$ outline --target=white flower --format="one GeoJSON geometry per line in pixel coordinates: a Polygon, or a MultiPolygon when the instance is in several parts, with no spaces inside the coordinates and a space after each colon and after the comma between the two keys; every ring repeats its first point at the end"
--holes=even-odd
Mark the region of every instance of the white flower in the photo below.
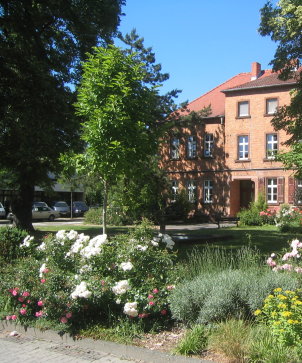
{"type": "Polygon", "coordinates": [[[39,270],[39,277],[42,277],[43,275],[43,273],[47,268],[45,263],[43,263],[39,270]]]}
{"type": "Polygon", "coordinates": [[[128,280],[122,280],[118,282],[112,288],[113,293],[117,295],[120,295],[126,293],[129,289],[130,291],[130,286],[128,280]]]}
{"type": "Polygon", "coordinates": [[[32,236],[28,235],[28,236],[24,238],[23,243],[19,246],[22,247],[28,247],[30,246],[30,242],[35,238],[32,236]]]}
{"type": "Polygon", "coordinates": [[[146,251],[148,248],[148,246],[137,245],[136,248],[137,249],[141,251],[146,251]]]}
{"type": "Polygon", "coordinates": [[[121,269],[125,270],[123,271],[128,271],[132,270],[133,266],[133,264],[129,261],[127,262],[122,262],[120,265],[121,269]]]}
{"type": "Polygon", "coordinates": [[[84,265],[80,268],[79,273],[81,274],[92,270],[92,267],[91,266],[86,264],[87,265],[84,265]]]}
{"type": "Polygon", "coordinates": [[[78,235],[78,232],[74,231],[75,230],[71,230],[67,233],[67,237],[69,240],[73,240],[77,239],[78,235]]]}
{"type": "Polygon", "coordinates": [[[121,299],[117,299],[116,302],[116,304],[119,304],[117,305],[121,304],[121,299]]]}
{"type": "Polygon", "coordinates": [[[66,237],[66,231],[64,230],[59,230],[56,234],[56,239],[59,240],[64,240],[66,237]]]}
{"type": "Polygon", "coordinates": [[[37,250],[44,251],[46,249],[46,245],[45,242],[42,242],[41,245],[40,244],[37,248],[37,250]]]}
{"type": "Polygon", "coordinates": [[[137,306],[137,302],[129,302],[124,305],[124,313],[129,316],[134,317],[138,316],[137,306]]]}
{"type": "Polygon", "coordinates": [[[164,234],[163,237],[163,242],[166,243],[166,248],[169,249],[173,249],[173,248],[175,244],[175,243],[172,239],[168,234],[164,234]]]}
{"type": "Polygon", "coordinates": [[[151,246],[152,245],[156,247],[160,244],[156,241],[153,240],[155,239],[151,240],[150,244],[151,242],[151,246]]]}
{"type": "Polygon", "coordinates": [[[87,289],[87,285],[85,281],[83,281],[78,285],[77,285],[75,289],[70,296],[71,296],[72,299],[76,299],[78,297],[88,298],[93,294],[87,289]]]}

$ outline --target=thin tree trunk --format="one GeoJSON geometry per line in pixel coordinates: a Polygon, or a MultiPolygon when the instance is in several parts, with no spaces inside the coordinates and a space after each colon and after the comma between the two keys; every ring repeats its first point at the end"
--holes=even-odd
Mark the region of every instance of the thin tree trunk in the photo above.
{"type": "Polygon", "coordinates": [[[72,220],[73,216],[73,191],[71,188],[70,203],[70,217],[72,220]]]}
{"type": "Polygon", "coordinates": [[[108,191],[108,185],[107,181],[104,180],[103,183],[104,183],[104,187],[103,204],[103,234],[106,234],[107,232],[107,209],[108,191]]]}

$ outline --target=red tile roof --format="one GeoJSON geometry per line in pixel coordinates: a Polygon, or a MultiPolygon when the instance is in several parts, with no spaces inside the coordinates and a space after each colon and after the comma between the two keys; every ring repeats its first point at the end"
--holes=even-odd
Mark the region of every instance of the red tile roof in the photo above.
{"type": "MultiPolygon", "coordinates": [[[[189,112],[195,111],[199,111],[205,107],[211,106],[212,113],[208,117],[225,116],[225,95],[222,91],[229,89],[233,89],[241,85],[250,83],[251,77],[251,72],[246,73],[240,73],[221,84],[216,87],[203,95],[189,103],[187,107],[188,107],[189,112]]],[[[263,79],[272,74],[272,70],[266,70],[261,72],[262,74],[259,79],[263,79]]]]}

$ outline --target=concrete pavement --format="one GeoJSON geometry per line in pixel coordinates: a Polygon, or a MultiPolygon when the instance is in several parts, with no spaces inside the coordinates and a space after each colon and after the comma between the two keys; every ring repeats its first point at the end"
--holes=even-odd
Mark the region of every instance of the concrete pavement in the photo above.
{"type": "Polygon", "coordinates": [[[0,363],[7,363],[86,363],[90,362],[97,363],[167,363],[171,362],[176,363],[215,363],[199,359],[172,355],[165,353],[129,345],[125,345],[111,342],[88,339],[75,340],[67,334],[61,335],[53,331],[42,331],[32,328],[25,329],[9,321],[0,321],[0,363]],[[16,332],[12,336],[11,332],[16,332]]]}

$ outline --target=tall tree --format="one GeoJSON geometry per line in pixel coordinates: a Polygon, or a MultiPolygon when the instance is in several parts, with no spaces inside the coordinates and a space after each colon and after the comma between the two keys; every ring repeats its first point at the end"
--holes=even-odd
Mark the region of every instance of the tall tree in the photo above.
{"type": "Polygon", "coordinates": [[[161,133],[160,120],[164,119],[173,109],[172,95],[161,96],[158,89],[165,77],[161,79],[159,67],[152,68],[156,58],[145,59],[146,52],[143,47],[137,52],[132,49],[123,49],[113,46],[95,48],[93,54],[90,54],[88,60],[84,65],[83,79],[78,91],[78,100],[76,104],[77,112],[84,120],[83,125],[83,138],[87,146],[84,154],[78,157],[78,165],[87,166],[92,174],[98,174],[103,183],[103,233],[106,233],[106,222],[107,198],[109,189],[117,180],[120,175],[129,176],[138,170],[134,166],[144,161],[151,155],[156,154],[161,133]]]}
{"type": "Polygon", "coordinates": [[[79,137],[79,120],[73,116],[74,110],[72,105],[75,100],[74,94],[67,84],[79,82],[80,76],[80,63],[85,57],[85,53],[97,44],[106,44],[115,33],[120,21],[121,7],[126,0],[47,0],[0,0],[0,130],[0,167],[12,172],[15,182],[14,187],[18,192],[17,197],[12,206],[16,219],[16,225],[27,230],[32,230],[31,215],[31,206],[34,194],[34,186],[49,182],[48,173],[57,171],[58,157],[62,152],[75,148],[79,137]]]}
{"type": "Polygon", "coordinates": [[[302,57],[302,5],[301,0],[280,0],[275,7],[270,0],[261,10],[261,22],[259,31],[262,36],[270,36],[272,40],[278,44],[274,57],[271,63],[274,71],[279,71],[281,79],[295,78],[297,82],[297,86],[292,93],[291,104],[280,108],[276,115],[272,120],[272,124],[276,130],[284,129],[290,137],[284,144],[290,146],[290,151],[278,154],[278,159],[282,161],[287,168],[296,170],[297,174],[302,175],[302,160],[301,156],[302,148],[301,144],[302,138],[302,81],[300,65],[302,57]]]}

